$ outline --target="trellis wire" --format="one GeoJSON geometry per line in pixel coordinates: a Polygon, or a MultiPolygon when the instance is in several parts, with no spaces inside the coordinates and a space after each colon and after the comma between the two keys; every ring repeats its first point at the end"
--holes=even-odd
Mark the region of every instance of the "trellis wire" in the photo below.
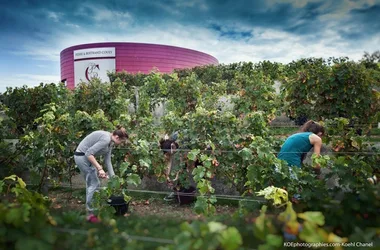
{"type": "MultiPolygon", "coordinates": [[[[380,150],[379,152],[357,151],[355,152],[345,151],[329,151],[325,153],[328,154],[361,154],[376,155],[380,154],[380,150]]],[[[218,150],[200,150],[200,152],[204,152],[223,153],[239,153],[240,150],[222,150],[216,149],[218,150]]],[[[134,151],[134,149],[130,147],[119,147],[112,149],[115,150],[127,150],[134,151]]],[[[155,152],[170,152],[170,150],[162,150],[158,148],[151,148],[150,151],[155,152]]],[[[175,151],[188,153],[187,152],[193,151],[190,149],[180,149],[180,148],[175,150],[175,151]]],[[[308,153],[311,151],[303,152],[299,152],[293,151],[295,152],[281,152],[286,154],[289,153],[289,154],[296,153],[308,153]]],[[[280,151],[272,151],[268,153],[270,153],[277,154],[275,153],[280,153],[280,151]]]]}
{"type": "MultiPolygon", "coordinates": [[[[243,198],[242,196],[232,195],[221,195],[217,194],[213,195],[198,195],[189,193],[177,192],[178,193],[182,196],[190,196],[205,197],[214,196],[217,198],[225,200],[242,201],[254,202],[261,203],[265,203],[267,202],[264,198],[262,199],[255,197],[255,199],[251,199],[243,198]]],[[[145,193],[151,194],[168,195],[174,191],[163,191],[147,190],[129,189],[128,192],[145,193]]],[[[84,186],[82,187],[74,186],[67,183],[63,183],[56,186],[58,187],[73,188],[85,188],[84,186]]],[[[34,186],[34,184],[28,183],[25,184],[28,186],[34,186]]],[[[54,185],[47,185],[50,187],[54,187],[54,185]]]]}
{"type": "MultiPolygon", "coordinates": [[[[211,195],[200,195],[189,193],[177,192],[180,196],[199,197],[208,197],[213,196],[218,199],[223,200],[235,201],[250,202],[260,203],[264,204],[268,202],[265,198],[261,198],[256,196],[252,196],[255,198],[250,198],[248,199],[241,196],[233,195],[223,195],[219,194],[211,195]]],[[[168,195],[174,192],[172,191],[161,191],[147,190],[129,189],[128,192],[145,193],[151,194],[168,195]]],[[[59,184],[58,187],[62,187],[79,189],[83,189],[86,187],[70,186],[70,184],[59,184]]],[[[330,202],[335,204],[336,205],[340,205],[340,200],[333,200],[333,198],[330,202]]],[[[26,184],[26,185],[31,186],[35,185],[27,182],[26,184]]],[[[53,185],[49,185],[49,187],[54,187],[53,185]]]]}
{"type": "MultiPolygon", "coordinates": [[[[143,241],[150,242],[160,243],[169,244],[174,244],[174,241],[169,239],[158,238],[152,237],[142,236],[130,235],[125,233],[119,234],[121,235],[116,234],[116,236],[120,237],[128,241],[131,240],[143,241]]],[[[61,232],[76,234],[88,235],[89,233],[89,231],[84,230],[80,229],[60,228],[55,228],[56,231],[61,232]]]]}
{"type": "MultiPolygon", "coordinates": [[[[124,239],[128,241],[132,240],[148,242],[160,243],[165,244],[169,244],[173,245],[175,243],[174,240],[161,238],[143,236],[131,235],[124,232],[119,235],[117,233],[116,236],[117,236],[124,239]]],[[[62,228],[55,228],[56,231],[64,233],[77,234],[87,235],[91,232],[84,230],[80,229],[62,228]]],[[[245,248],[243,249],[252,250],[256,250],[258,249],[250,248],[245,248]]]]}

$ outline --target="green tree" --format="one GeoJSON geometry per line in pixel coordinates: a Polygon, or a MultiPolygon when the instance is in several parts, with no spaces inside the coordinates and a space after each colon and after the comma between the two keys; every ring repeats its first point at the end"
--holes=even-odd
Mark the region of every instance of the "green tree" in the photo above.
{"type": "Polygon", "coordinates": [[[52,83],[50,84],[45,84],[41,83],[40,85],[29,89],[27,86],[12,88],[7,88],[6,92],[3,95],[3,103],[8,108],[5,113],[17,126],[16,137],[23,134],[26,128],[28,127],[36,129],[36,125],[34,121],[40,114],[40,110],[42,110],[45,104],[51,103],[53,102],[58,104],[62,103],[63,105],[69,101],[69,90],[62,84],[57,85],[52,83]]]}

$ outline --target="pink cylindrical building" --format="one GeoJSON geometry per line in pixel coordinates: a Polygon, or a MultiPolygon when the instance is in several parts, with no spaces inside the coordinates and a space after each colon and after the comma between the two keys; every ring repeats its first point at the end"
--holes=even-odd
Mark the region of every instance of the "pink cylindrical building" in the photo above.
{"type": "Polygon", "coordinates": [[[197,66],[214,64],[218,64],[218,60],[214,57],[205,53],[189,49],[172,46],[153,44],[113,42],[102,43],[84,44],[70,47],[65,49],[60,53],[61,75],[61,81],[66,83],[67,88],[73,89],[78,83],[82,81],[86,82],[95,77],[99,78],[103,81],[109,81],[107,74],[108,71],[118,72],[125,71],[131,73],[149,73],[155,68],[164,73],[170,73],[175,69],[191,68],[197,66]]]}

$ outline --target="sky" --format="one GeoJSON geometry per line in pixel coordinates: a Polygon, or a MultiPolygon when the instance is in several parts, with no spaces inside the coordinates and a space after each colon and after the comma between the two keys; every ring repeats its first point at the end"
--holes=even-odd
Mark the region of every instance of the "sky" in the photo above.
{"type": "Polygon", "coordinates": [[[172,45],[201,51],[216,57],[220,63],[226,64],[243,61],[259,62],[264,60],[286,63],[302,58],[315,57],[325,58],[346,56],[355,61],[361,60],[365,52],[372,53],[380,49],[380,0],[221,0],[83,0],[6,0],[0,2],[0,93],[6,92],[6,87],[36,86],[42,83],[58,83],[60,79],[60,52],[67,47],[86,43],[107,42],[137,42],[172,45]]]}

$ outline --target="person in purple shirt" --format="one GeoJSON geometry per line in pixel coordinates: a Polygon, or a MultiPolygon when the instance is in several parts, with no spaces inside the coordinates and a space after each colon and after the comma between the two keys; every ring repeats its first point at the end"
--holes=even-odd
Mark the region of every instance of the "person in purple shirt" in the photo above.
{"type": "Polygon", "coordinates": [[[93,214],[93,209],[91,206],[92,199],[94,194],[100,187],[100,182],[98,176],[101,178],[108,178],[103,168],[96,159],[95,156],[104,155],[104,162],[107,168],[109,177],[115,175],[112,165],[111,160],[112,149],[115,144],[118,145],[127,140],[128,138],[125,128],[118,126],[116,130],[112,132],[102,131],[95,131],[86,136],[80,143],[74,153],[74,160],[86,182],[86,207],[88,214],[88,220],[92,222],[96,222],[98,221],[97,217],[93,214]]]}

